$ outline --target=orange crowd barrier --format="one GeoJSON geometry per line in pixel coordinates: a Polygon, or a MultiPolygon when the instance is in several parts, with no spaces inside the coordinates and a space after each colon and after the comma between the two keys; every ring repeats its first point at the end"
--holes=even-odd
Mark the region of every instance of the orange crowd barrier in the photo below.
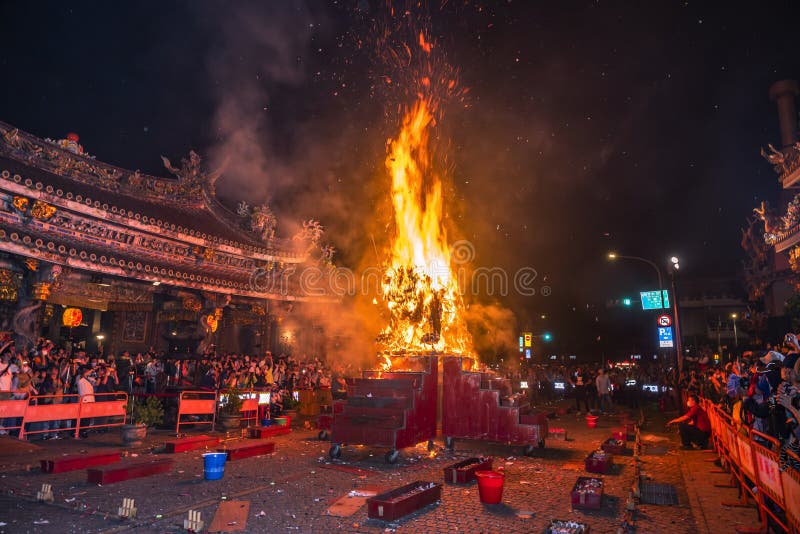
{"type": "MultiPolygon", "coordinates": [[[[709,416],[712,430],[712,441],[716,451],[730,472],[733,486],[738,486],[740,493],[740,501],[722,504],[729,506],[748,506],[751,499],[758,509],[760,524],[757,528],[736,528],[740,532],[767,532],[770,528],[800,534],[800,472],[788,466],[784,471],[780,470],[779,454],[781,445],[777,439],[746,426],[737,426],[730,416],[714,404],[704,399],[703,404],[709,416]]],[[[786,453],[796,460],[800,461],[790,450],[786,453]]]]}
{"type": "Polygon", "coordinates": [[[127,394],[123,392],[115,393],[97,393],[92,395],[94,402],[83,402],[84,398],[76,394],[50,395],[35,395],[23,401],[24,405],[22,410],[17,412],[22,421],[19,427],[19,439],[24,440],[28,435],[66,431],[71,431],[77,437],[82,430],[105,427],[120,426],[125,423],[127,398],[127,394]],[[58,428],[33,429],[32,425],[39,423],[54,423],[59,422],[58,428]]]}
{"type": "MultiPolygon", "coordinates": [[[[780,473],[786,507],[787,522],[794,533],[800,533],[800,472],[793,469],[786,469],[780,473]]],[[[796,462],[800,463],[800,457],[788,450],[787,452],[788,457],[796,462]]]]}
{"type": "Polygon", "coordinates": [[[176,426],[176,433],[180,435],[180,429],[182,425],[211,425],[212,432],[215,427],[218,395],[216,391],[205,391],[184,391],[180,393],[176,426]],[[211,416],[211,420],[200,420],[199,417],[206,417],[211,416]],[[184,417],[191,417],[191,420],[184,419],[184,417]]]}
{"type": "Polygon", "coordinates": [[[0,401],[0,426],[6,431],[19,429],[21,425],[9,421],[23,418],[28,404],[27,393],[19,392],[8,392],[9,398],[0,401]]]}

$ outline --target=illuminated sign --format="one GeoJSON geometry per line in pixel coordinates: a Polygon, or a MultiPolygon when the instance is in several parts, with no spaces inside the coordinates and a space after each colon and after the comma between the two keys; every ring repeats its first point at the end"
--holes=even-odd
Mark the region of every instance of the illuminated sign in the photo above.
{"type": "Polygon", "coordinates": [[[529,348],[532,346],[532,333],[524,333],[523,338],[524,336],[524,347],[529,348]]]}
{"type": "Polygon", "coordinates": [[[654,393],[658,393],[659,389],[659,385],[654,385],[644,384],[642,387],[643,391],[648,391],[654,393]]]}
{"type": "Polygon", "coordinates": [[[660,291],[656,290],[654,291],[648,291],[640,292],[642,307],[643,310],[652,310],[669,308],[670,306],[668,291],[664,290],[660,291]]]}
{"type": "Polygon", "coordinates": [[[670,327],[658,327],[659,348],[671,348],[674,346],[672,328],[670,327]]]}
{"type": "Polygon", "coordinates": [[[521,381],[520,384],[520,388],[523,389],[527,389],[529,388],[528,383],[527,381],[521,381]]]}
{"type": "Polygon", "coordinates": [[[531,359],[531,349],[529,348],[527,349],[525,349],[525,358],[527,359],[531,359]]]}
{"type": "Polygon", "coordinates": [[[556,360],[557,358],[557,356],[555,355],[550,355],[549,359],[552,360],[556,360]]]}
{"type": "Polygon", "coordinates": [[[559,390],[564,390],[565,388],[565,382],[561,381],[557,381],[552,385],[554,385],[554,389],[559,390]]]}

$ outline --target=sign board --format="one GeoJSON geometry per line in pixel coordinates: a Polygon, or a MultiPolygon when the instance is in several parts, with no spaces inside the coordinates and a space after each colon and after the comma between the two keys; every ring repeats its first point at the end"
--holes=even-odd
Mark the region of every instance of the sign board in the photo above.
{"type": "Polygon", "coordinates": [[[524,347],[529,348],[532,346],[532,333],[525,333],[523,334],[524,340],[524,347]]]}
{"type": "Polygon", "coordinates": [[[531,359],[531,350],[532,349],[528,348],[526,349],[525,350],[525,358],[527,359],[531,359]]]}
{"type": "Polygon", "coordinates": [[[672,320],[670,316],[665,314],[663,314],[658,316],[657,322],[658,326],[664,327],[668,327],[672,326],[672,320]]]}
{"type": "Polygon", "coordinates": [[[659,345],[660,348],[670,348],[674,347],[673,333],[671,327],[658,327],[658,331],[659,345]]]}
{"type": "Polygon", "coordinates": [[[643,310],[665,309],[669,309],[670,305],[668,291],[666,290],[660,291],[656,290],[654,291],[646,291],[640,292],[642,307],[643,310]]]}

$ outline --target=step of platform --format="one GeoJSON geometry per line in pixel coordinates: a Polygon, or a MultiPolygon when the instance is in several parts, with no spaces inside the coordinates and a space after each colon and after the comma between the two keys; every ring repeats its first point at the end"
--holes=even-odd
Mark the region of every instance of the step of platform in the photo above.
{"type": "Polygon", "coordinates": [[[88,468],[101,465],[105,465],[117,462],[121,460],[121,451],[112,451],[103,453],[91,454],[87,455],[85,454],[65,456],[52,459],[41,459],[41,467],[42,471],[53,474],[88,468]]]}
{"type": "Polygon", "coordinates": [[[87,469],[87,482],[104,485],[128,480],[150,476],[171,471],[173,464],[173,459],[160,459],[155,461],[143,462],[127,462],[109,467],[87,469]]]}
{"type": "Polygon", "coordinates": [[[265,441],[253,441],[251,440],[218,448],[217,451],[227,453],[227,460],[231,461],[267,454],[274,452],[275,446],[275,442],[265,441]]]}
{"type": "Polygon", "coordinates": [[[217,437],[213,437],[205,435],[201,435],[199,436],[195,436],[187,437],[171,440],[165,442],[166,448],[166,452],[171,453],[177,453],[215,446],[219,444],[220,439],[217,437]]]}
{"type": "Polygon", "coordinates": [[[346,410],[344,413],[336,415],[334,423],[337,427],[368,427],[376,429],[389,430],[395,430],[404,428],[405,424],[405,418],[402,413],[392,416],[385,415],[383,416],[376,416],[360,414],[351,414],[346,410]]]}
{"type": "Polygon", "coordinates": [[[248,428],[248,437],[254,439],[262,439],[280,435],[290,434],[291,429],[289,425],[274,425],[270,426],[257,426],[248,428]]]}
{"type": "Polygon", "coordinates": [[[214,447],[215,445],[219,445],[219,438],[204,435],[200,436],[190,436],[183,438],[174,439],[164,442],[167,452],[181,452],[192,451],[209,447],[214,447]]]}
{"type": "Polygon", "coordinates": [[[374,409],[402,409],[411,408],[413,404],[413,398],[406,396],[391,396],[371,397],[354,395],[347,398],[346,406],[351,407],[362,407],[374,409]]]}

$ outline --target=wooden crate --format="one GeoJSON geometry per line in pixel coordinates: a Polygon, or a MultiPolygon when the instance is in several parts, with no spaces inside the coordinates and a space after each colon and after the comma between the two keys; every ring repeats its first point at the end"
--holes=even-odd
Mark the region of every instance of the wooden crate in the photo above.
{"type": "Polygon", "coordinates": [[[571,503],[573,508],[588,509],[592,509],[596,510],[601,508],[603,491],[603,479],[592,477],[579,477],[571,492],[571,503]],[[583,485],[585,481],[599,481],[599,486],[594,492],[587,492],[579,491],[579,488],[583,485]]]}
{"type": "Polygon", "coordinates": [[[367,500],[369,518],[387,521],[393,521],[412,513],[440,500],[441,499],[442,485],[437,483],[422,481],[416,481],[390,491],[372,497],[367,500]]]}
{"type": "Polygon", "coordinates": [[[444,478],[445,482],[464,484],[476,480],[475,471],[482,470],[491,470],[493,461],[492,457],[473,457],[453,464],[444,468],[444,478]]]}

